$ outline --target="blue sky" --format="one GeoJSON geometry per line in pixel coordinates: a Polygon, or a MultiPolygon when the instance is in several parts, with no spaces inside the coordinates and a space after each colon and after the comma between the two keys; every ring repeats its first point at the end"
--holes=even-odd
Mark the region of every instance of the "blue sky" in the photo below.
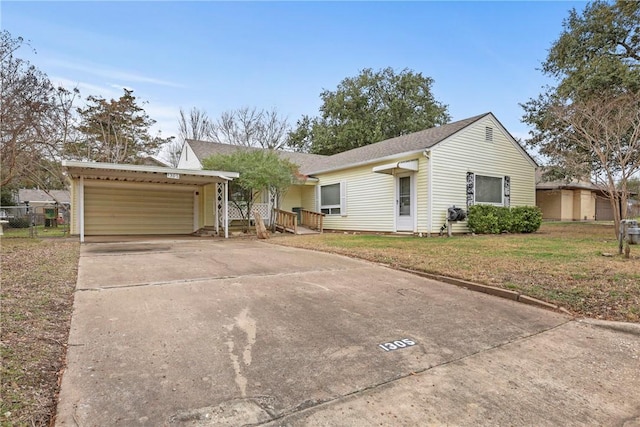
{"type": "Polygon", "coordinates": [[[572,7],[582,11],[586,2],[530,2],[216,2],[19,2],[1,1],[0,6],[1,27],[30,41],[37,54],[25,49],[19,54],[48,74],[52,81],[79,88],[83,97],[92,94],[108,98],[121,96],[123,87],[134,89],[134,94],[147,103],[144,107],[165,135],[176,134],[179,108],[199,107],[215,118],[223,111],[242,107],[275,108],[293,124],[304,114],[317,116],[322,89],[334,90],[343,78],[356,76],[362,68],[378,69],[390,66],[398,71],[407,68],[434,79],[433,91],[437,99],[448,106],[453,121],[491,110],[515,137],[526,137],[528,128],[521,122],[522,110],[518,104],[536,96],[544,85],[550,83],[537,69],[562,29],[562,22],[572,7]]]}

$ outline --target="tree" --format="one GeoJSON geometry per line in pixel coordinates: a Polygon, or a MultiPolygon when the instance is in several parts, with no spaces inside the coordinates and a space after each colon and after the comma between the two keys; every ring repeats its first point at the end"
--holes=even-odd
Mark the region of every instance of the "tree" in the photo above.
{"type": "Polygon", "coordinates": [[[168,143],[165,152],[165,158],[172,167],[177,167],[184,142],[188,139],[201,140],[211,140],[212,127],[213,125],[206,112],[195,107],[190,110],[188,114],[180,107],[178,123],[179,127],[178,132],[178,138],[173,140],[168,143]]]}
{"type": "Polygon", "coordinates": [[[47,75],[27,61],[16,57],[16,53],[25,43],[21,37],[13,38],[9,32],[3,30],[0,34],[0,105],[0,160],[1,164],[0,185],[4,188],[16,188],[20,186],[37,186],[46,190],[64,187],[63,178],[59,160],[61,148],[68,139],[72,128],[72,115],[73,103],[79,91],[53,87],[47,75]]]}
{"type": "Polygon", "coordinates": [[[124,94],[117,100],[112,99],[108,101],[101,97],[92,95],[87,98],[87,107],[77,109],[80,119],[80,123],[77,129],[81,133],[81,137],[78,141],[67,144],[66,151],[69,156],[84,160],[113,163],[136,163],[146,156],[156,154],[161,146],[169,142],[172,138],[162,138],[160,134],[153,137],[150,133],[150,129],[155,123],[138,104],[132,90],[124,89],[124,94]]]}
{"type": "Polygon", "coordinates": [[[246,222],[246,229],[248,229],[254,202],[259,194],[264,191],[268,192],[275,205],[279,206],[286,191],[297,178],[298,169],[296,165],[285,159],[280,158],[274,151],[264,150],[239,149],[233,153],[226,155],[215,155],[203,160],[203,169],[208,170],[234,171],[239,173],[239,177],[231,182],[230,190],[231,194],[229,199],[238,209],[246,222]]]}
{"type": "Polygon", "coordinates": [[[289,128],[288,121],[275,110],[259,110],[254,107],[244,107],[239,109],[226,111],[214,122],[211,128],[211,137],[214,142],[237,145],[248,147],[259,147],[274,150],[282,149],[286,144],[286,139],[289,128]]]}
{"type": "Polygon", "coordinates": [[[340,83],[335,91],[323,90],[321,94],[322,104],[320,108],[321,117],[312,118],[304,115],[297,123],[297,128],[289,133],[288,145],[294,150],[329,155],[447,123],[450,119],[446,105],[436,101],[431,91],[433,79],[406,69],[397,74],[391,67],[380,70],[364,69],[355,78],[346,78],[340,83]]]}
{"type": "Polygon", "coordinates": [[[536,148],[548,161],[553,171],[558,172],[568,180],[589,177],[603,187],[608,196],[614,212],[616,233],[621,219],[626,215],[627,199],[629,195],[627,181],[640,170],[640,148],[638,140],[640,96],[640,2],[618,1],[612,4],[599,0],[587,5],[581,14],[573,9],[563,24],[563,32],[551,48],[542,68],[543,73],[555,79],[558,86],[545,88],[544,93],[522,105],[525,112],[524,121],[533,127],[528,145],[536,148]]]}

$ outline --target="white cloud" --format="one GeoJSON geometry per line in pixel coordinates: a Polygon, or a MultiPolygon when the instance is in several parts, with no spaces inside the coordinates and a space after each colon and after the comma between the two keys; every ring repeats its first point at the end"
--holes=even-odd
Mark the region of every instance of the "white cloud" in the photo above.
{"type": "Polygon", "coordinates": [[[97,76],[104,77],[117,81],[123,81],[152,84],[162,86],[177,88],[186,88],[186,86],[180,83],[172,82],[127,71],[114,69],[106,66],[95,64],[88,65],[57,59],[49,59],[47,64],[54,66],[71,70],[78,71],[97,76]]]}

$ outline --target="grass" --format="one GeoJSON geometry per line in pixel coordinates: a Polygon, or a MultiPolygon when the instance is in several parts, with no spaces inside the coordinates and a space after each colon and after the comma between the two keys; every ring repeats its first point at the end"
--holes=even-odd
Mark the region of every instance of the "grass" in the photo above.
{"type": "Polygon", "coordinates": [[[7,232],[0,242],[2,246],[0,263],[2,279],[0,314],[2,318],[2,329],[0,335],[0,355],[2,359],[0,374],[2,381],[0,393],[0,426],[50,426],[55,409],[59,378],[63,367],[70,324],[79,253],[79,244],[77,240],[59,239],[34,239],[6,238],[12,234],[7,232]]]}
{"type": "Polygon", "coordinates": [[[303,236],[280,236],[273,239],[274,243],[336,253],[400,267],[453,277],[512,290],[562,306],[579,316],[640,323],[640,247],[633,245],[630,260],[617,255],[617,242],[611,224],[577,223],[545,223],[537,233],[527,234],[484,235],[425,238],[410,236],[332,233],[303,236]]]}
{"type": "Polygon", "coordinates": [[[30,227],[24,228],[4,228],[4,238],[18,238],[41,237],[68,237],[68,226],[46,227],[42,225],[38,225],[32,231],[30,227]],[[32,233],[36,234],[33,236],[30,234],[32,233]]]}
{"type": "MultiPolygon", "coordinates": [[[[545,223],[538,233],[526,235],[474,236],[456,236],[452,238],[425,238],[359,234],[327,233],[322,235],[273,237],[272,242],[285,245],[332,252],[397,266],[465,279],[513,290],[560,305],[582,316],[634,322],[640,322],[640,247],[633,247],[631,260],[618,256],[603,257],[603,253],[616,254],[617,248],[611,225],[587,223],[545,223]]],[[[79,243],[74,239],[34,239],[10,238],[13,234],[7,232],[0,242],[2,246],[0,261],[2,282],[0,314],[2,318],[0,353],[2,358],[0,400],[0,426],[46,426],[51,424],[55,408],[61,370],[64,366],[79,254],[79,243]]]]}

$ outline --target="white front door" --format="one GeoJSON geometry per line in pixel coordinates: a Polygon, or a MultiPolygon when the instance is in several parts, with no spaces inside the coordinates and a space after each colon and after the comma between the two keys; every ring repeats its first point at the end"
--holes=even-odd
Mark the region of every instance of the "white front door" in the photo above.
{"type": "Polygon", "coordinates": [[[414,178],[415,174],[411,173],[396,176],[396,231],[414,231],[415,193],[415,188],[414,178]]]}

